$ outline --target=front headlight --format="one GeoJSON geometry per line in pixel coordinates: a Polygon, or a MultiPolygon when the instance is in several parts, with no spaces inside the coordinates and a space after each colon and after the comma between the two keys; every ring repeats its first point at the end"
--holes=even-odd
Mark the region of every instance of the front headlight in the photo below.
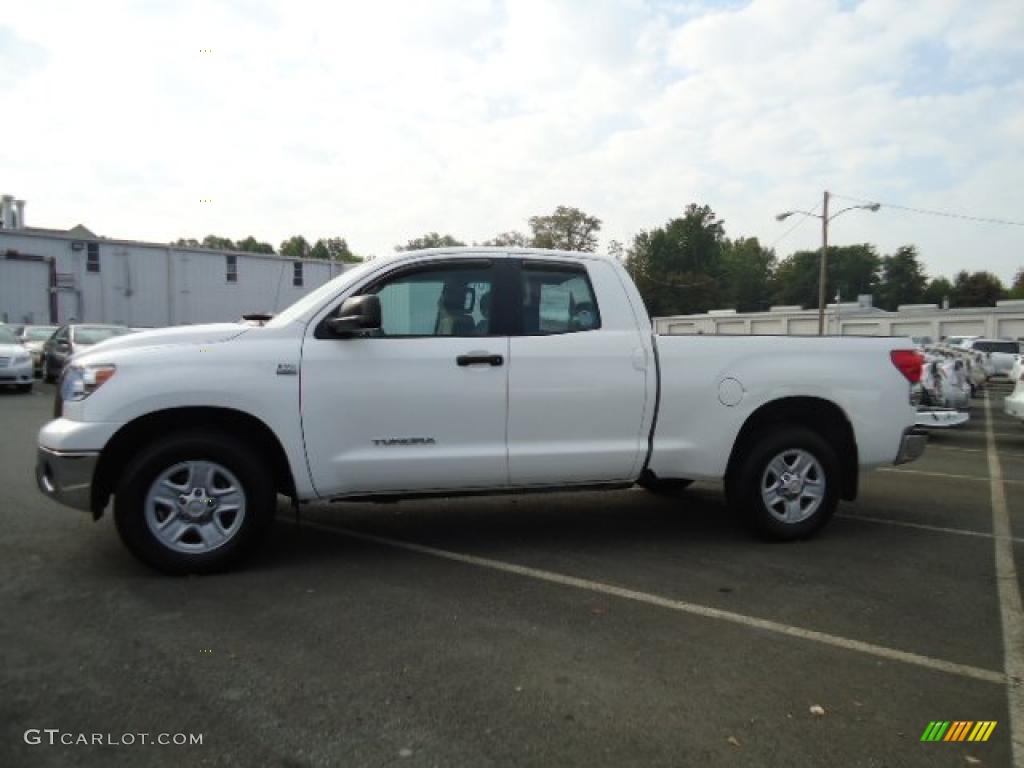
{"type": "Polygon", "coordinates": [[[117,368],[113,365],[71,365],[66,370],[61,381],[60,393],[62,401],[69,402],[81,401],[94,392],[115,374],[117,368]]]}

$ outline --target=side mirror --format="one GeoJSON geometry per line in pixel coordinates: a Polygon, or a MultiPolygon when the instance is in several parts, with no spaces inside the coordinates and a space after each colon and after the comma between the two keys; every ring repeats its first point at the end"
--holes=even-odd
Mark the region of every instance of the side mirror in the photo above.
{"type": "Polygon", "coordinates": [[[339,309],[338,316],[327,320],[326,325],[336,336],[344,338],[350,337],[361,331],[379,330],[381,325],[381,310],[379,297],[373,294],[350,297],[345,300],[339,309]]]}

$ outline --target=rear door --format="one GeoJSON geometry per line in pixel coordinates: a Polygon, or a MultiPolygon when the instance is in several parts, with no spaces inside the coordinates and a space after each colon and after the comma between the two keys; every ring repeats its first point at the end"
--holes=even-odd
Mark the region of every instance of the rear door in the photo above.
{"type": "Polygon", "coordinates": [[[317,492],[323,496],[376,492],[413,492],[502,488],[508,484],[506,444],[509,338],[501,323],[503,299],[498,288],[502,259],[473,260],[459,258],[399,267],[357,291],[379,295],[382,312],[382,331],[360,338],[335,338],[320,324],[306,333],[301,369],[302,419],[309,466],[317,492]]]}
{"type": "Polygon", "coordinates": [[[509,403],[509,473],[512,486],[600,483],[632,479],[646,452],[645,412],[649,376],[656,375],[622,286],[612,266],[599,259],[540,259],[519,261],[517,314],[519,325],[510,342],[509,403]]]}

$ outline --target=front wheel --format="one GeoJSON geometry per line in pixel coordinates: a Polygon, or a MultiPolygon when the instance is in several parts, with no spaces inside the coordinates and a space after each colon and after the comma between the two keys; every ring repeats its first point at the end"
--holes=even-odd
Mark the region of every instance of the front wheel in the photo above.
{"type": "Polygon", "coordinates": [[[228,569],[252,552],[272,520],[276,504],[276,490],[268,468],[258,454],[243,442],[215,432],[193,431],[173,435],[145,449],[124,472],[115,496],[114,518],[121,540],[140,560],[157,569],[170,574],[205,573],[228,569]]]}
{"type": "Polygon", "coordinates": [[[755,438],[741,464],[732,496],[733,503],[758,533],[777,540],[790,540],[809,536],[821,528],[833,515],[838,504],[839,477],[839,463],[834,450],[819,434],[804,427],[782,425],[755,438]]]}

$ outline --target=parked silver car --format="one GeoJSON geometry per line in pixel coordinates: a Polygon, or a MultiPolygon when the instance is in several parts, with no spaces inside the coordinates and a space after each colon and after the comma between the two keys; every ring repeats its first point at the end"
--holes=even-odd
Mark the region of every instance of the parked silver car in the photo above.
{"type": "Polygon", "coordinates": [[[8,326],[0,326],[0,385],[15,385],[19,391],[27,392],[32,389],[34,379],[32,362],[30,354],[24,347],[13,331],[8,326]]]}
{"type": "Polygon", "coordinates": [[[42,375],[43,367],[43,348],[45,343],[59,328],[55,325],[26,325],[20,335],[21,342],[29,352],[32,358],[34,371],[37,376],[42,375]]]}
{"type": "Polygon", "coordinates": [[[128,327],[119,325],[83,324],[68,324],[59,328],[44,344],[43,375],[46,382],[55,382],[69,358],[74,354],[109,338],[131,333],[128,327]]]}

